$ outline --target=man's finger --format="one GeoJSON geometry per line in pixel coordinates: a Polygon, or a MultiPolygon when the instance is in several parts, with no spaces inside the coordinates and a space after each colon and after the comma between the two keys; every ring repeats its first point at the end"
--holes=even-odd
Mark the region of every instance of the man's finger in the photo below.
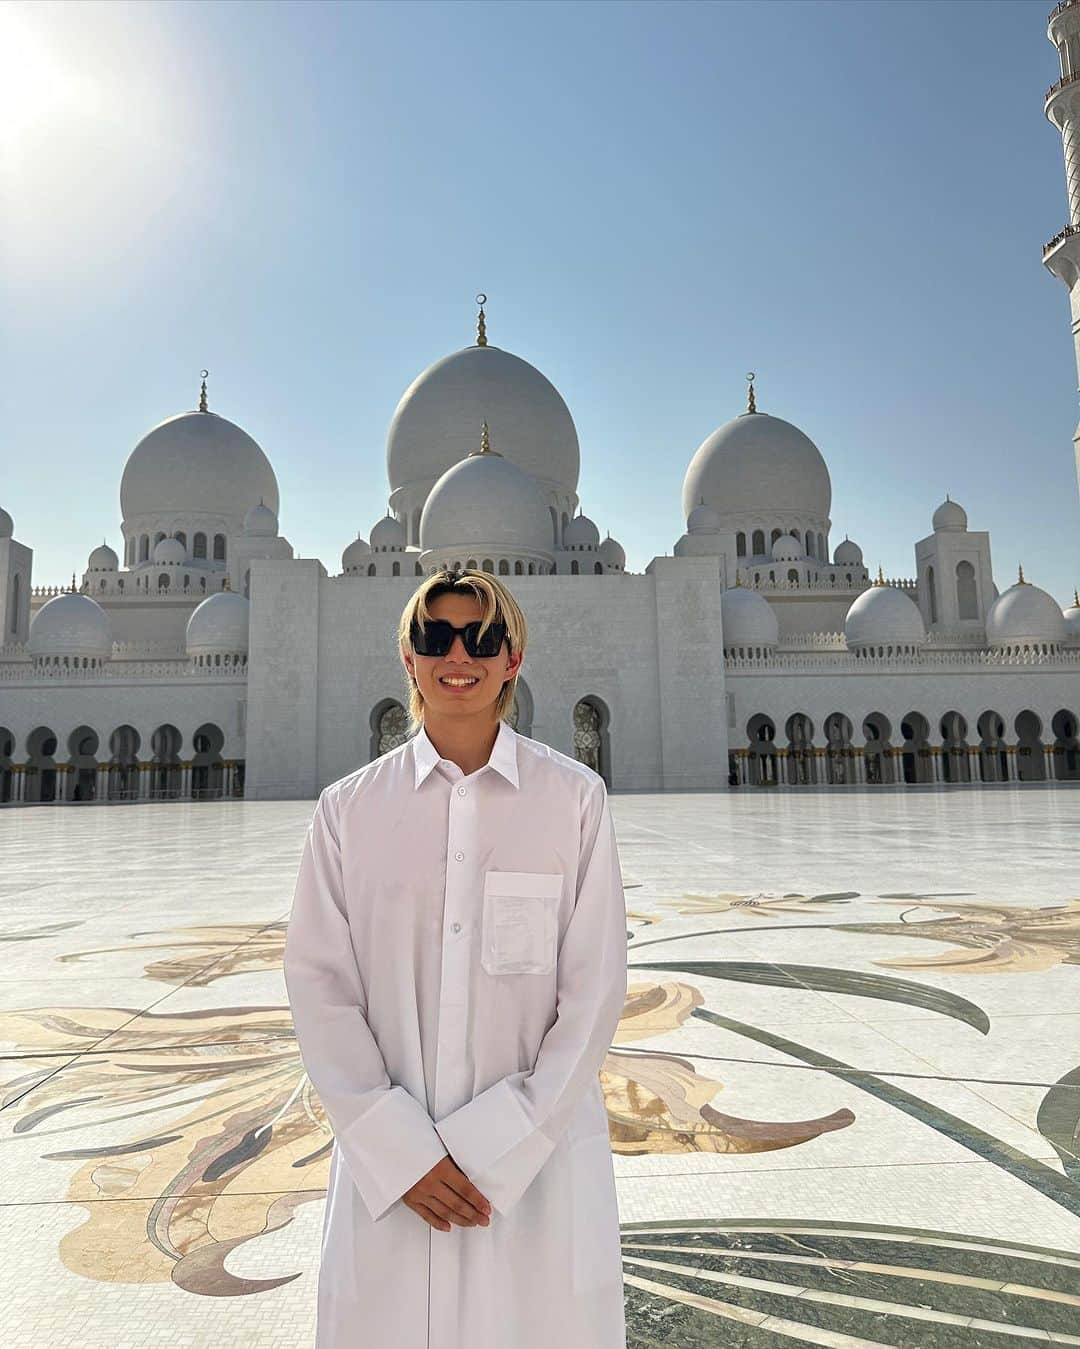
{"type": "Polygon", "coordinates": [[[438,1191],[439,1197],[448,1207],[454,1210],[471,1224],[476,1224],[487,1215],[467,1199],[458,1194],[448,1183],[442,1182],[438,1191]]]}
{"type": "Polygon", "coordinates": [[[422,1201],[416,1200],[409,1205],[430,1225],[438,1230],[450,1231],[450,1224],[441,1219],[422,1201]]]}
{"type": "Polygon", "coordinates": [[[459,1168],[455,1168],[455,1173],[450,1174],[446,1179],[448,1184],[475,1207],[486,1213],[490,1214],[491,1205],[487,1199],[459,1168]]]}

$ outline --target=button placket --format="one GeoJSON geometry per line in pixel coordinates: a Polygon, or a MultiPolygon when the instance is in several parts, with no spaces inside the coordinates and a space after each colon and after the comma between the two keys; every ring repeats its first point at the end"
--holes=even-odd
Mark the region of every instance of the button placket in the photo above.
{"type": "Polygon", "coordinates": [[[438,1030],[438,1054],[435,1090],[435,1108],[440,1115],[453,1110],[463,1103],[459,1068],[466,1062],[465,1043],[468,1019],[472,943],[469,939],[472,929],[470,917],[476,885],[474,858],[479,855],[476,836],[476,790],[454,785],[447,794],[447,845],[443,915],[443,933],[438,1030]]]}

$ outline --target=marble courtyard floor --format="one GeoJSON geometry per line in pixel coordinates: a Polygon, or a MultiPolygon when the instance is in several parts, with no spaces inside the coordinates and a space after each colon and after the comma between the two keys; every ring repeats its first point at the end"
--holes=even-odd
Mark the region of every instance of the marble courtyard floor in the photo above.
{"type": "MultiPolygon", "coordinates": [[[[612,796],[627,890],[629,991],[621,1027],[602,1071],[620,1199],[631,1349],[665,1346],[1080,1346],[1080,793],[1066,786],[1005,786],[981,789],[612,796]]],[[[295,870],[312,802],[221,803],[14,809],[0,813],[0,1338],[5,1346],[309,1346],[329,1136],[319,1102],[307,1086],[291,1032],[280,963],[295,870]]]]}

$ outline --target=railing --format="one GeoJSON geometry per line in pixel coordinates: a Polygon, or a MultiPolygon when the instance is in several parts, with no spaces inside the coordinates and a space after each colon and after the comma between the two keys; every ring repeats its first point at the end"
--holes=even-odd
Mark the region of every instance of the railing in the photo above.
{"type": "Polygon", "coordinates": [[[1064,239],[1080,233],[1080,226],[1069,224],[1060,231],[1049,241],[1043,246],[1043,255],[1044,257],[1058,245],[1064,239]]]}
{"type": "Polygon", "coordinates": [[[1080,79],[1080,72],[1074,72],[1074,73],[1064,76],[1049,87],[1045,95],[1044,102],[1048,102],[1057,92],[1080,79]]]}

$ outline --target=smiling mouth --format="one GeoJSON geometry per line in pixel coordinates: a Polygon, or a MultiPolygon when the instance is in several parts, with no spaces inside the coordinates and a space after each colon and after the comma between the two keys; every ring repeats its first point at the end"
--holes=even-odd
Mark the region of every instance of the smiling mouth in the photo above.
{"type": "Polygon", "coordinates": [[[447,687],[460,688],[470,687],[479,682],[477,677],[440,677],[438,682],[442,685],[447,687]]]}

